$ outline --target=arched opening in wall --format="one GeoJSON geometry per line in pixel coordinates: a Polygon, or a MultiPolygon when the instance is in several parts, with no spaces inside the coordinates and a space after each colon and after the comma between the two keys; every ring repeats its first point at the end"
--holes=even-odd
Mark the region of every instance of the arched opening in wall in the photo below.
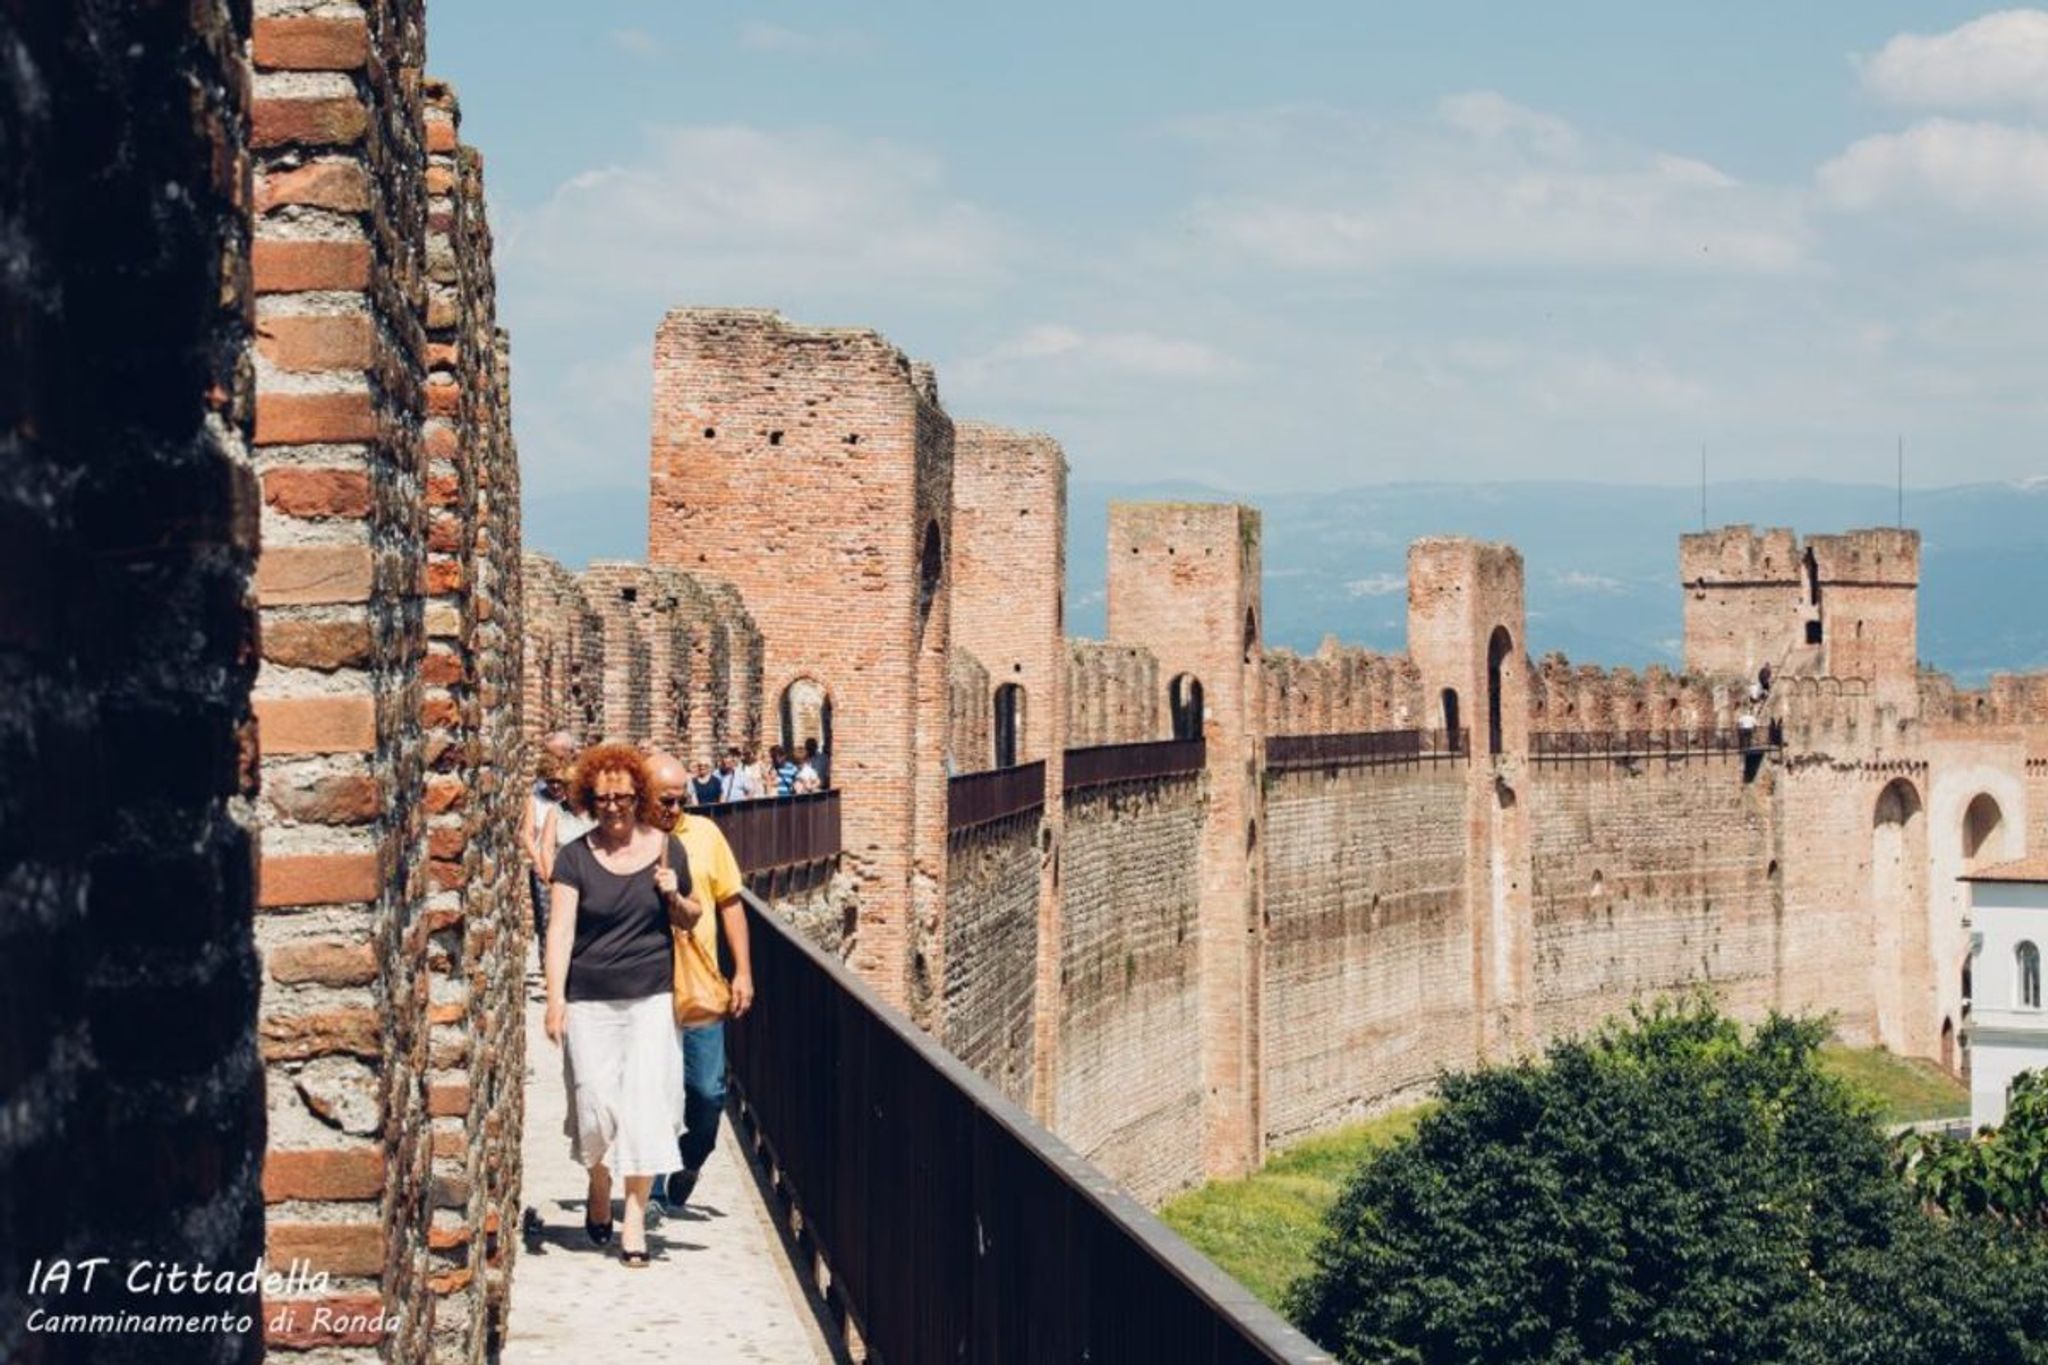
{"type": "Polygon", "coordinates": [[[2023,1009],[2039,1009],[2041,1004],[2040,951],[2032,941],[2021,941],[2015,949],[2015,1007],[2023,1009]]]}
{"type": "Polygon", "coordinates": [[[1248,607],[1244,620],[1242,663],[1248,665],[1253,662],[1257,646],[1257,623],[1254,611],[1248,607]]]}
{"type": "Polygon", "coordinates": [[[1964,815],[1962,835],[1962,850],[1966,871],[2003,857],[2003,814],[1998,802],[1988,793],[1980,793],[1969,803],[1964,815]]]}
{"type": "Polygon", "coordinates": [[[934,520],[926,525],[920,556],[918,596],[917,608],[920,625],[926,620],[943,578],[944,566],[943,547],[939,528],[934,520]]]}
{"type": "MultiPolygon", "coordinates": [[[[788,684],[781,693],[778,708],[781,742],[786,751],[800,760],[806,755],[806,741],[815,741],[820,755],[829,759],[833,742],[833,708],[829,692],[821,682],[809,677],[799,677],[788,684]]],[[[819,777],[829,786],[828,770],[822,770],[819,777]]]]}
{"type": "Polygon", "coordinates": [[[1016,766],[1024,749],[1025,695],[1022,685],[1007,682],[995,690],[993,706],[995,765],[1000,768],[1016,766]]]}
{"type": "Polygon", "coordinates": [[[1462,725],[1458,693],[1452,688],[1443,688],[1440,697],[1442,721],[1447,743],[1455,752],[1462,747],[1460,733],[1462,725]]]}
{"type": "Polygon", "coordinates": [[[1496,755],[1502,752],[1504,741],[1503,694],[1503,667],[1513,648],[1512,637],[1505,627],[1496,627],[1488,642],[1488,718],[1489,752],[1496,755]]]}
{"type": "Polygon", "coordinates": [[[1816,556],[1810,547],[1804,551],[1802,562],[1802,574],[1807,597],[1807,604],[1813,616],[1805,624],[1805,642],[1810,645],[1820,645],[1823,640],[1823,629],[1820,617],[1822,598],[1816,556]]]}
{"type": "Polygon", "coordinates": [[[1169,687],[1169,705],[1173,740],[1194,740],[1203,738],[1203,686],[1193,674],[1184,673],[1172,678],[1169,687]]]}
{"type": "Polygon", "coordinates": [[[1940,1062],[1943,1069],[1952,1073],[1956,1070],[1955,1045],[1955,1027],[1952,1019],[1945,1017],[1942,1024],[1940,1042],[1940,1062]]]}

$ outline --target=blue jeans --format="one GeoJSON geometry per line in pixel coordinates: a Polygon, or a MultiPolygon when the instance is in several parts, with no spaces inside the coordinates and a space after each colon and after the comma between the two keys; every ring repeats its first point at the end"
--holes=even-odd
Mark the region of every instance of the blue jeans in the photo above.
{"type": "Polygon", "coordinates": [[[723,1021],[682,1030],[685,1095],[685,1132],[678,1144],[684,1166],[695,1170],[704,1164],[714,1147],[725,1102],[726,1063],[723,1021]]]}

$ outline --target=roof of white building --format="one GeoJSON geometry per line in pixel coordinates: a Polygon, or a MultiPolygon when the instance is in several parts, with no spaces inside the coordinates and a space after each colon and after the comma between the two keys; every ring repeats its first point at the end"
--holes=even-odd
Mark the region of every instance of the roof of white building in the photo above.
{"type": "Polygon", "coordinates": [[[1992,882],[2048,882],[2048,855],[2035,855],[1980,868],[1964,874],[1961,879],[1967,881],[1992,882]]]}

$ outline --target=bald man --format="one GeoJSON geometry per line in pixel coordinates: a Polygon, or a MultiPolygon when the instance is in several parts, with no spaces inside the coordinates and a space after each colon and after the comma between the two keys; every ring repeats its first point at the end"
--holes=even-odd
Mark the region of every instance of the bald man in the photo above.
{"type": "MultiPolygon", "coordinates": [[[[715,822],[687,811],[690,774],[679,759],[659,752],[648,760],[655,797],[684,847],[693,885],[706,889],[717,908],[717,915],[701,915],[694,930],[712,961],[718,961],[718,936],[722,928],[734,968],[731,979],[732,1017],[741,1018],[752,1006],[754,990],[740,870],[725,838],[715,822]]],[[[682,1169],[657,1182],[653,1197],[675,1213],[684,1207],[715,1144],[725,1098],[724,1022],[720,1021],[681,1030],[684,1057],[685,1131],[677,1146],[682,1169]]]]}

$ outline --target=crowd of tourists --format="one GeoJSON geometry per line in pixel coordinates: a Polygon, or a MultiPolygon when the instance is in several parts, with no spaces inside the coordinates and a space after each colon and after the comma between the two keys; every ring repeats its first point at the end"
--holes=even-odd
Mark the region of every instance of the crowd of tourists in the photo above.
{"type": "Polygon", "coordinates": [[[588,1172],[585,1236],[597,1248],[614,1243],[612,1181],[623,1182],[623,1213],[616,1232],[620,1263],[633,1269],[649,1264],[647,1225],[650,1207],[680,1213],[716,1143],[725,1097],[725,1022],[743,1017],[753,1005],[754,985],[740,870],[725,836],[704,810],[732,802],[800,795],[829,785],[826,757],[812,739],[798,756],[774,745],[765,761],[731,747],[715,769],[705,760],[692,769],[671,755],[608,742],[580,751],[572,736],[556,733],[545,742],[521,828],[531,873],[536,939],[545,991],[545,1033],[561,1047],[570,1155],[588,1172]]]}

